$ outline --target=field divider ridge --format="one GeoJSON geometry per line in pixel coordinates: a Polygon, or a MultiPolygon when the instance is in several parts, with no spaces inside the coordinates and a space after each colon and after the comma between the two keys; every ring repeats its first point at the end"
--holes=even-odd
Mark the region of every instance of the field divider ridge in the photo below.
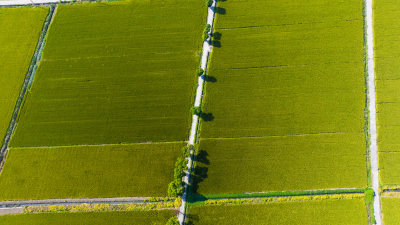
{"type": "Polygon", "coordinates": [[[113,198],[79,198],[73,199],[75,198],[61,199],[49,199],[27,200],[18,200],[4,201],[0,201],[0,208],[19,207],[29,206],[52,205],[64,205],[87,204],[116,204],[137,203],[141,203],[146,202],[146,199],[151,199],[151,197],[115,197],[113,198]]]}
{"type": "Polygon", "coordinates": [[[368,89],[369,111],[369,117],[370,139],[370,153],[371,167],[372,187],[375,196],[373,204],[374,208],[374,214],[377,225],[382,225],[382,218],[379,188],[379,172],[378,161],[377,138],[376,113],[376,104],[375,83],[374,56],[373,33],[373,0],[365,0],[365,14],[366,18],[367,50],[367,56],[368,64],[367,62],[368,74],[368,89]]]}
{"type": "MultiPolygon", "coordinates": [[[[207,73],[207,66],[209,61],[209,57],[212,50],[212,46],[210,45],[212,33],[213,32],[215,15],[215,11],[217,3],[217,0],[214,0],[212,5],[209,7],[207,7],[207,25],[210,25],[210,29],[208,37],[203,43],[203,47],[201,60],[200,67],[204,72],[204,74],[198,77],[198,85],[196,91],[195,99],[194,103],[194,107],[200,107],[202,103],[203,94],[205,77],[207,73]]],[[[187,170],[183,178],[184,184],[184,192],[183,192],[181,205],[179,209],[178,220],[180,225],[184,224],[186,215],[187,200],[189,191],[190,182],[191,182],[190,178],[193,168],[193,159],[195,156],[195,152],[193,148],[190,148],[189,157],[187,157],[188,162],[187,165],[187,170]]],[[[197,142],[199,126],[199,116],[193,113],[192,118],[192,122],[189,137],[188,146],[193,146],[197,142]]]]}
{"type": "Polygon", "coordinates": [[[8,146],[11,136],[15,129],[17,124],[17,120],[19,115],[19,112],[23,104],[26,94],[30,87],[41,58],[48,30],[56,12],[57,6],[50,6],[48,14],[44,22],[41,33],[32,58],[23,84],[15,106],[11,119],[10,123],[3,141],[3,144],[0,150],[0,174],[5,162],[8,150],[8,146]]]}

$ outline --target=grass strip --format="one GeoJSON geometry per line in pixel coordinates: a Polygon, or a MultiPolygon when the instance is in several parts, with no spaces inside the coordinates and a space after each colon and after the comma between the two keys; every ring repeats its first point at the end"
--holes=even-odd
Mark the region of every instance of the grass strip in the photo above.
{"type": "Polygon", "coordinates": [[[211,199],[237,198],[246,198],[269,197],[283,197],[294,196],[317,195],[340,194],[363,193],[369,188],[357,188],[353,189],[342,189],[320,190],[316,190],[294,191],[272,192],[250,193],[241,193],[219,194],[212,194],[206,195],[194,194],[190,196],[191,203],[198,201],[203,201],[211,199]]]}

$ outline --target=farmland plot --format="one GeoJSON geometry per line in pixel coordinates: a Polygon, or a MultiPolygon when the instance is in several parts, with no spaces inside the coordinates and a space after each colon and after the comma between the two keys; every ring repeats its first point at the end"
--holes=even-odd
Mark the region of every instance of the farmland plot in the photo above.
{"type": "Polygon", "coordinates": [[[2,221],[2,225],[27,225],[25,224],[34,225],[83,225],[81,224],[90,225],[124,225],[128,224],[145,225],[164,225],[169,218],[172,217],[174,212],[171,210],[159,210],[155,211],[139,211],[117,212],[116,211],[110,212],[96,212],[74,213],[38,213],[32,214],[12,215],[0,216],[0,220],[2,221]]]}
{"type": "Polygon", "coordinates": [[[217,40],[214,44],[213,56],[209,76],[214,77],[214,82],[207,83],[204,111],[208,116],[202,124],[200,149],[205,151],[208,156],[208,165],[200,165],[206,173],[199,184],[199,193],[214,193],[282,190],[362,187],[367,185],[365,152],[366,146],[364,132],[365,84],[364,69],[362,0],[340,1],[316,0],[304,2],[288,1],[223,1],[219,3],[215,31],[217,40]]]}
{"type": "Polygon", "coordinates": [[[382,204],[383,220],[384,224],[387,225],[395,225],[399,224],[400,218],[400,214],[398,213],[400,209],[400,200],[399,198],[391,197],[383,197],[381,200],[382,204]]]}
{"type": "Polygon", "coordinates": [[[0,11],[0,25],[1,29],[0,36],[0,59],[2,66],[0,66],[0,140],[2,142],[10,122],[14,108],[33,55],[43,24],[48,12],[48,8],[2,8],[0,11]]]}
{"type": "Polygon", "coordinates": [[[191,207],[189,210],[189,217],[191,222],[195,225],[217,224],[222,225],[234,224],[237,225],[253,224],[264,225],[270,224],[279,225],[313,225],[328,224],[332,225],[336,224],[357,225],[367,225],[367,215],[363,199],[352,199],[350,200],[328,200],[314,201],[292,202],[277,203],[257,204],[229,205],[201,206],[191,207]]]}
{"type": "Polygon", "coordinates": [[[183,141],[187,139],[190,119],[188,115],[194,91],[195,72],[197,68],[201,46],[201,33],[205,23],[205,3],[194,0],[182,1],[176,0],[158,1],[134,1],[94,4],[60,5],[50,29],[42,60],[32,87],[22,111],[17,129],[12,141],[12,146],[57,146],[91,144],[106,144],[171,141],[183,141]]]}
{"type": "Polygon", "coordinates": [[[10,150],[0,178],[0,200],[7,200],[67,198],[125,197],[130,196],[150,196],[159,197],[166,196],[168,184],[173,178],[173,172],[176,159],[180,154],[183,143],[167,143],[163,144],[144,144],[122,145],[86,146],[43,148],[18,148],[10,150]]]}
{"type": "Polygon", "coordinates": [[[400,120],[399,116],[400,108],[400,92],[399,87],[400,76],[399,72],[400,68],[400,28],[398,15],[400,12],[399,2],[392,0],[375,1],[374,21],[375,47],[376,91],[377,103],[377,128],[378,138],[377,136],[380,165],[380,177],[382,185],[400,184],[400,178],[399,174],[400,170],[400,144],[399,140],[400,134],[400,120]]]}

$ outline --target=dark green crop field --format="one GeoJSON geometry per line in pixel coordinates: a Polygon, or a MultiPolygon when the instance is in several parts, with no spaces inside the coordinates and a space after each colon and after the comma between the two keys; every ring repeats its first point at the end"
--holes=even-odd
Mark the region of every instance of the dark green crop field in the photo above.
{"type": "Polygon", "coordinates": [[[374,20],[375,61],[376,77],[377,125],[377,136],[380,164],[380,177],[382,185],[400,184],[400,178],[399,174],[400,170],[400,144],[399,140],[400,136],[400,117],[398,116],[400,112],[400,75],[398,71],[400,70],[400,48],[399,44],[400,38],[400,18],[398,17],[400,10],[399,2],[392,0],[383,0],[381,1],[375,1],[374,20]]]}
{"type": "Polygon", "coordinates": [[[198,184],[197,193],[204,194],[235,193],[269,191],[326,189],[346,187],[353,188],[365,185],[366,175],[366,168],[362,166],[365,161],[365,157],[360,157],[363,153],[358,141],[363,134],[352,135],[348,134],[320,134],[313,135],[278,137],[226,139],[203,139],[200,144],[200,154],[197,165],[198,176],[203,178],[198,184]],[[207,170],[206,175],[199,172],[207,170]],[[201,154],[206,151],[206,155],[201,154]]]}
{"type": "Polygon", "coordinates": [[[352,199],[350,200],[330,200],[314,201],[292,202],[279,203],[231,205],[201,206],[191,207],[189,210],[189,219],[193,225],[207,225],[211,224],[226,225],[246,225],[250,224],[265,225],[314,225],[328,224],[331,225],[368,225],[367,213],[363,199],[352,199]]]}
{"type": "Polygon", "coordinates": [[[29,67],[43,24],[48,12],[48,8],[0,8],[0,25],[1,29],[0,36],[0,62],[1,60],[0,72],[0,145],[3,140],[10,122],[13,111],[25,77],[29,67]]]}
{"type": "Polygon", "coordinates": [[[204,110],[209,116],[202,122],[201,136],[201,148],[209,156],[206,177],[201,178],[199,184],[199,192],[210,193],[305,189],[365,187],[367,183],[366,158],[366,144],[364,131],[365,87],[363,41],[363,9],[361,0],[340,1],[316,0],[301,2],[281,0],[277,1],[222,1],[218,3],[215,40],[209,76],[214,77],[214,82],[207,82],[204,110]]]}
{"type": "Polygon", "coordinates": [[[50,29],[42,60],[32,87],[22,110],[17,129],[10,145],[17,147],[26,146],[60,146],[82,144],[106,144],[173,141],[183,141],[187,139],[190,119],[189,114],[195,86],[195,72],[197,68],[202,44],[201,34],[205,23],[206,10],[204,2],[195,0],[180,1],[176,0],[157,0],[155,1],[137,1],[94,4],[60,5],[50,29]]]}
{"type": "Polygon", "coordinates": [[[145,144],[123,145],[90,146],[43,148],[31,148],[11,149],[0,177],[0,200],[7,200],[67,198],[123,197],[136,196],[150,196],[159,197],[166,196],[169,182],[173,179],[174,166],[176,159],[180,154],[183,143],[167,143],[163,144],[145,144]]]}
{"type": "Polygon", "coordinates": [[[173,216],[174,212],[171,210],[159,210],[155,211],[140,211],[118,212],[98,212],[76,213],[44,213],[34,214],[12,215],[0,216],[1,224],[4,225],[51,225],[123,225],[133,224],[138,225],[165,225],[169,218],[173,216]]]}

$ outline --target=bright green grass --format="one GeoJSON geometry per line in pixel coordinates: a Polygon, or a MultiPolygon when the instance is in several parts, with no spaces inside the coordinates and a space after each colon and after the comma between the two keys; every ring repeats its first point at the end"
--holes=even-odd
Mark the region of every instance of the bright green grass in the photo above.
{"type": "Polygon", "coordinates": [[[159,210],[155,211],[138,211],[120,212],[116,211],[110,212],[98,212],[76,213],[42,213],[34,214],[12,215],[0,216],[1,224],[4,225],[72,225],[126,225],[130,224],[141,225],[165,225],[169,218],[173,216],[174,212],[171,210],[159,210]]]}
{"type": "Polygon", "coordinates": [[[319,225],[323,224],[336,225],[340,225],[344,224],[349,225],[367,225],[367,215],[363,199],[352,199],[350,200],[331,200],[315,201],[293,202],[246,205],[230,205],[208,206],[203,206],[191,207],[189,211],[189,217],[193,225],[207,225],[212,224],[225,225],[246,225],[250,224],[265,225],[319,225]]]}
{"type": "Polygon", "coordinates": [[[62,5],[58,7],[56,15],[50,29],[42,60],[34,81],[32,89],[23,108],[17,129],[11,146],[54,146],[80,144],[128,143],[155,141],[183,141],[187,139],[189,127],[189,112],[194,91],[197,66],[202,43],[201,35],[205,22],[206,9],[203,1],[191,0],[158,0],[152,1],[117,2],[109,3],[70,5],[62,5]]]}
{"type": "Polygon", "coordinates": [[[400,144],[399,140],[400,136],[400,91],[399,87],[400,83],[400,48],[399,44],[400,38],[400,19],[398,16],[400,12],[399,0],[383,0],[381,1],[375,1],[374,18],[375,61],[376,77],[377,113],[378,148],[380,152],[380,173],[381,183],[385,185],[392,184],[400,184],[400,178],[399,174],[400,170],[400,144]]]}
{"type": "Polygon", "coordinates": [[[399,215],[400,207],[400,200],[399,198],[389,197],[383,197],[382,199],[381,197],[382,207],[383,217],[383,221],[385,225],[398,225],[400,222],[400,213],[399,215]]]}
{"type": "Polygon", "coordinates": [[[216,24],[216,32],[220,33],[220,47],[214,47],[209,75],[215,77],[216,82],[207,83],[204,109],[205,113],[212,113],[214,120],[202,122],[201,137],[205,139],[212,138],[220,138],[214,141],[202,141],[201,146],[210,156],[207,177],[200,184],[200,193],[244,192],[249,191],[273,191],[308,189],[365,187],[367,183],[366,158],[365,159],[366,145],[364,132],[365,84],[364,69],[362,0],[341,1],[315,0],[303,2],[281,0],[275,1],[254,0],[250,1],[219,1],[220,11],[226,14],[218,14],[216,24]],[[223,140],[223,138],[240,138],[235,140],[223,140]]]}
{"type": "Polygon", "coordinates": [[[48,8],[15,8],[11,9],[3,8],[0,11],[0,25],[1,29],[0,36],[0,60],[1,64],[0,69],[0,146],[5,135],[19,94],[32,57],[45,19],[48,12],[48,8]]]}
{"type": "Polygon", "coordinates": [[[200,149],[207,152],[206,157],[198,157],[198,171],[207,170],[207,177],[200,182],[197,192],[201,194],[235,193],[269,191],[326,189],[347,187],[352,188],[366,186],[366,169],[364,165],[365,159],[363,155],[364,148],[360,147],[358,141],[363,134],[354,135],[346,134],[321,134],[319,135],[311,135],[278,137],[201,140],[200,149]],[[207,168],[202,170],[199,168],[207,168]]]}
{"type": "Polygon", "coordinates": [[[90,146],[43,148],[16,148],[9,151],[6,162],[0,177],[0,199],[5,200],[38,199],[65,198],[119,197],[140,196],[167,196],[168,183],[173,179],[173,170],[176,159],[180,154],[183,143],[173,143],[169,144],[146,144],[124,145],[90,146]]]}

